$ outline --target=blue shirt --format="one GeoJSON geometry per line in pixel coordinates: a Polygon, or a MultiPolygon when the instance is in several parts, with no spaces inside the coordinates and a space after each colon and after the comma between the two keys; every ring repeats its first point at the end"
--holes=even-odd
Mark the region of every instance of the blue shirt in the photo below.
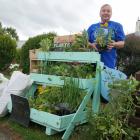
{"type": "MultiPolygon", "coordinates": [[[[119,23],[113,21],[109,21],[108,24],[108,26],[106,27],[101,27],[101,23],[92,24],[88,29],[87,31],[88,33],[89,41],[90,43],[94,43],[95,42],[97,33],[100,28],[104,28],[105,33],[107,34],[110,28],[112,30],[112,34],[111,39],[115,41],[115,42],[119,41],[123,41],[125,40],[125,36],[122,25],[119,23]]],[[[101,60],[104,64],[105,65],[109,67],[109,68],[113,68],[113,70],[116,66],[116,60],[117,56],[116,52],[116,48],[112,48],[111,50],[106,50],[99,52],[101,55],[101,60]]]]}

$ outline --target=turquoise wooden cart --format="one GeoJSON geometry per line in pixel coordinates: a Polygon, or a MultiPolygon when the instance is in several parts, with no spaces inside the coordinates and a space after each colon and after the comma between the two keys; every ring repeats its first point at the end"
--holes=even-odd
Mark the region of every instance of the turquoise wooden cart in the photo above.
{"type": "MultiPolygon", "coordinates": [[[[94,113],[98,113],[100,104],[100,93],[101,87],[100,89],[101,75],[101,71],[103,68],[103,63],[100,62],[100,54],[97,52],[47,52],[38,52],[37,58],[41,61],[50,61],[69,62],[90,63],[95,63],[96,65],[96,73],[95,77],[89,79],[73,78],[75,80],[79,80],[79,88],[86,89],[87,94],[85,96],[80,105],[78,109],[75,113],[68,115],[60,116],[46,112],[37,110],[33,108],[30,109],[30,120],[41,125],[46,127],[46,134],[48,135],[52,135],[58,132],[65,131],[62,137],[63,140],[67,140],[70,136],[76,125],[78,125],[87,122],[87,115],[86,106],[88,102],[92,99],[92,109],[94,113]],[[93,98],[91,98],[91,97],[93,93],[93,98]]],[[[26,95],[27,97],[32,96],[33,96],[35,91],[37,87],[37,85],[41,85],[58,86],[62,86],[64,85],[64,81],[62,77],[63,76],[47,75],[43,74],[31,73],[30,76],[33,81],[33,84],[29,91],[26,95]]],[[[10,112],[12,108],[10,104],[8,107],[10,112]]],[[[68,78],[70,77],[65,77],[68,78]]]]}

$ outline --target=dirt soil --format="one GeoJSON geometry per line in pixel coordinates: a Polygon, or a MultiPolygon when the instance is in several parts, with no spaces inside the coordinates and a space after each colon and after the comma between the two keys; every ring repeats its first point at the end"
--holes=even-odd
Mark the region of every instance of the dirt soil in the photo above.
{"type": "Polygon", "coordinates": [[[9,124],[0,124],[0,140],[23,140],[21,136],[12,130],[8,125],[9,124]]]}

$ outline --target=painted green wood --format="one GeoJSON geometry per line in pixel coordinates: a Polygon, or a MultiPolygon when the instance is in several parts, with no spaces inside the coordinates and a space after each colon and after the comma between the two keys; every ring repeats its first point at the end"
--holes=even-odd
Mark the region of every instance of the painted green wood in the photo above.
{"type": "MultiPolygon", "coordinates": [[[[60,116],[46,112],[37,110],[33,108],[31,108],[30,118],[31,120],[32,121],[44,126],[47,126],[52,129],[58,131],[58,132],[63,131],[65,130],[75,114],[75,113],[68,115],[60,116]]],[[[86,112],[84,112],[86,111],[82,112],[81,111],[80,116],[76,121],[78,123],[86,122],[86,112]]]]}
{"type": "MultiPolygon", "coordinates": [[[[73,79],[78,81],[79,79],[79,88],[86,89],[87,93],[81,103],[76,113],[71,114],[62,116],[55,115],[48,112],[40,111],[33,108],[31,108],[30,114],[30,118],[33,122],[37,123],[46,127],[46,135],[50,135],[66,130],[62,138],[62,139],[67,140],[69,139],[69,137],[74,129],[75,126],[86,122],[87,120],[87,112],[85,111],[87,103],[88,103],[91,98],[91,95],[93,95],[93,104],[92,102],[94,114],[95,113],[97,113],[99,109],[100,99],[100,80],[101,80],[100,76],[102,65],[101,67],[100,58],[100,54],[97,52],[50,52],[46,53],[42,52],[39,52],[37,56],[38,60],[53,61],[66,62],[95,63],[97,64],[96,70],[96,74],[95,78],[88,79],[74,78],[73,79]]],[[[26,97],[34,96],[34,93],[37,87],[37,85],[42,85],[59,86],[63,86],[64,84],[64,77],[62,76],[48,75],[42,74],[30,73],[30,78],[34,81],[33,84],[27,93],[26,97]]],[[[12,104],[11,101],[8,105],[9,113],[12,109],[12,104]]],[[[71,77],[65,77],[66,79],[71,77]]]]}
{"type": "Polygon", "coordinates": [[[101,71],[103,67],[100,62],[97,62],[96,73],[96,79],[94,85],[95,83],[94,94],[93,94],[93,90],[92,87],[84,98],[78,109],[75,114],[68,126],[63,136],[62,137],[63,140],[68,140],[71,134],[75,127],[76,123],[75,121],[80,117],[80,112],[81,112],[85,109],[87,104],[89,101],[91,97],[92,93],[93,95],[93,110],[94,113],[98,113],[100,104],[100,89],[101,71]]]}
{"type": "Polygon", "coordinates": [[[69,62],[82,62],[91,63],[95,63],[100,61],[100,54],[97,52],[50,52],[46,53],[42,52],[38,52],[37,55],[38,60],[54,61],[69,62]]]}
{"type": "Polygon", "coordinates": [[[46,112],[37,110],[33,108],[31,108],[31,110],[30,117],[31,121],[35,122],[44,126],[51,126],[53,128],[59,129],[61,124],[60,125],[61,120],[61,116],[60,116],[46,112]]]}
{"type": "MultiPolygon", "coordinates": [[[[73,114],[62,116],[61,123],[61,129],[64,130],[66,129],[71,121],[75,114],[76,113],[73,114]],[[71,115],[72,115],[72,116],[71,117],[71,115]]],[[[80,115],[79,118],[75,120],[76,125],[81,124],[87,122],[87,111],[82,111],[81,113],[80,111],[80,115]]]]}
{"type": "MultiPolygon", "coordinates": [[[[100,101],[100,93],[101,71],[103,67],[103,65],[100,61],[100,54],[97,52],[50,52],[46,53],[42,52],[39,52],[37,56],[39,61],[40,60],[53,61],[66,62],[95,63],[97,64],[96,70],[96,74],[95,78],[88,79],[74,78],[73,79],[78,81],[79,79],[79,88],[86,89],[87,93],[81,103],[76,113],[71,114],[62,116],[55,115],[48,112],[40,111],[33,108],[31,108],[30,117],[31,121],[37,123],[46,127],[46,135],[50,135],[66,130],[62,138],[62,139],[67,140],[68,140],[75,126],[86,122],[87,120],[87,112],[85,111],[87,103],[91,100],[91,95],[93,95],[92,104],[92,108],[94,113],[98,113],[99,109],[100,101]]],[[[30,73],[30,78],[34,81],[33,84],[27,93],[26,97],[34,96],[34,92],[36,91],[37,85],[42,85],[59,86],[63,86],[64,84],[64,77],[62,76],[48,75],[42,74],[30,73]]],[[[8,109],[10,113],[12,109],[12,104],[11,101],[8,105],[8,109]]],[[[71,77],[65,77],[67,79],[71,77]]]]}
{"type": "MultiPolygon", "coordinates": [[[[54,86],[63,86],[64,84],[64,77],[62,76],[48,75],[42,74],[32,73],[31,72],[30,77],[36,84],[44,84],[54,86]]],[[[87,79],[73,78],[73,79],[77,81],[79,80],[79,87],[82,89],[87,89],[92,87],[93,88],[94,88],[95,78],[87,79]]],[[[67,79],[71,77],[65,77],[67,79]]]]}
{"type": "Polygon", "coordinates": [[[53,135],[59,132],[55,130],[50,127],[46,126],[46,131],[44,132],[48,135],[53,135]]]}
{"type": "Polygon", "coordinates": [[[101,71],[103,68],[103,64],[102,66],[100,62],[97,62],[96,75],[96,84],[93,97],[92,104],[92,108],[94,113],[98,113],[99,112],[100,102],[100,98],[101,86],[100,88],[101,84],[101,71]]]}
{"type": "Polygon", "coordinates": [[[81,112],[83,112],[83,111],[86,107],[87,103],[89,102],[90,98],[93,93],[93,88],[91,88],[88,92],[86,96],[84,98],[79,107],[71,121],[68,126],[63,136],[62,137],[63,140],[68,140],[71,134],[74,129],[74,128],[76,125],[76,120],[78,120],[80,116],[81,112]]]}

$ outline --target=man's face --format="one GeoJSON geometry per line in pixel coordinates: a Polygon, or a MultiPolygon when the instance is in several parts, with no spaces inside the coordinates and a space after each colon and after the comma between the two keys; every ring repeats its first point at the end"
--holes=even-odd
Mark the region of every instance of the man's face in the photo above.
{"type": "Polygon", "coordinates": [[[112,13],[112,8],[109,6],[106,6],[102,7],[100,11],[100,15],[102,22],[106,22],[110,20],[112,13]]]}

